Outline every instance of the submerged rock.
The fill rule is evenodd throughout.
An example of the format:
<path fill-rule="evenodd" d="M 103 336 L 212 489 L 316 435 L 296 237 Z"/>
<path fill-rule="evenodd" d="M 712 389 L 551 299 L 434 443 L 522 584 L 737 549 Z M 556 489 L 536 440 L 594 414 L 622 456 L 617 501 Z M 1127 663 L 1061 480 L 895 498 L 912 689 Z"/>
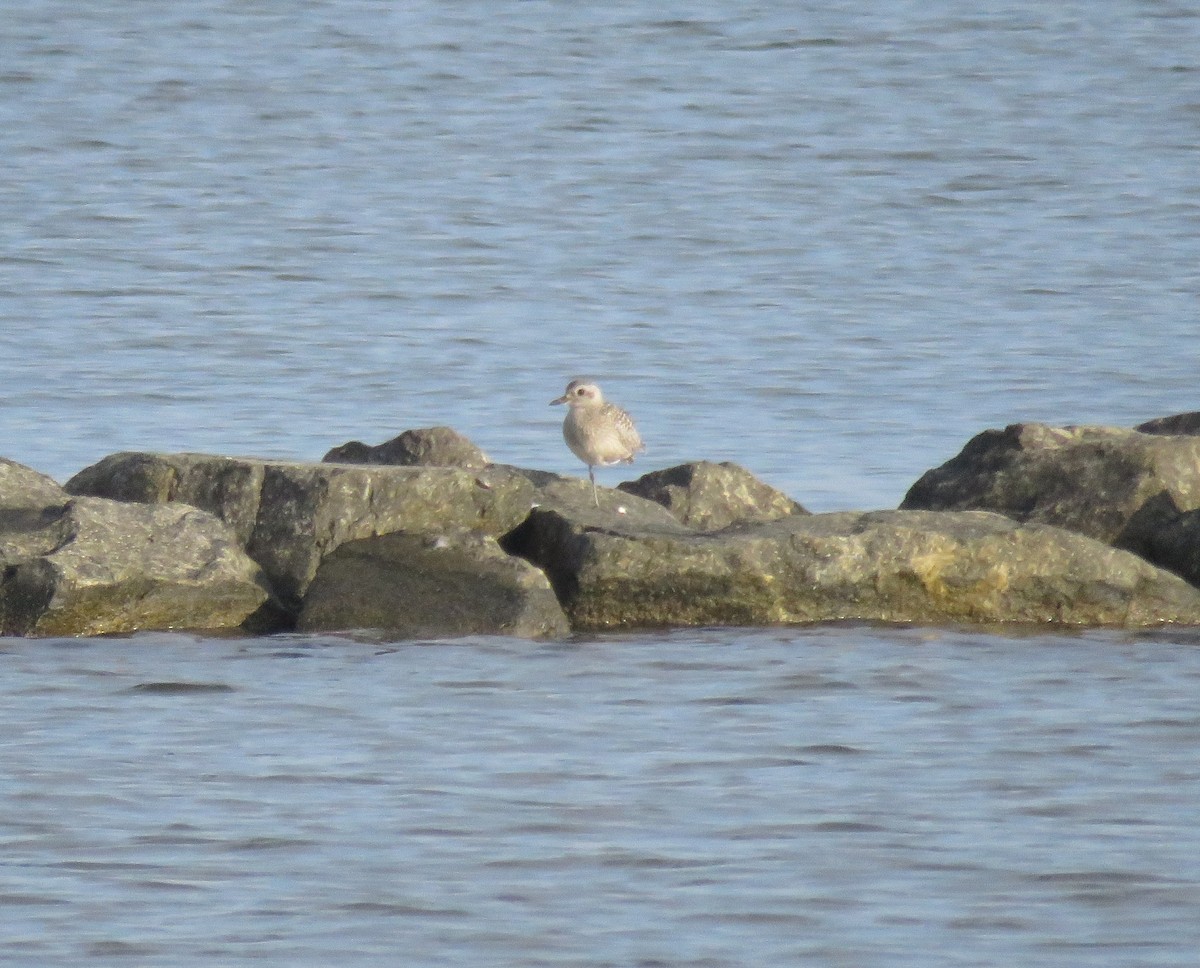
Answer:
<path fill-rule="evenodd" d="M 774 520 L 794 514 L 809 514 L 800 504 L 768 485 L 740 466 L 731 462 L 717 463 L 698 461 L 648 473 L 634 481 L 619 484 L 617 489 L 663 504 L 681 523 L 700 530 L 717 530 L 739 522 Z"/>
<path fill-rule="evenodd" d="M 1040 424 L 1016 424 L 1001 430 L 988 430 L 974 437 L 955 458 L 923 475 L 909 491 L 900 507 L 906 509 L 997 511 L 1019 521 L 1056 525 L 1133 552 L 1200 584 L 1200 563 L 1186 535 L 1195 531 L 1194 514 L 1200 507 L 1200 437 L 1185 435 L 1170 436 L 1109 427 L 1051 427 Z"/>
<path fill-rule="evenodd" d="M 554 509 L 538 509 L 504 544 L 546 571 L 575 629 L 592 630 L 651 626 L 752 625 L 848 620 L 933 624 L 1019 622 L 1127 626 L 1200 621 L 1200 591 L 1137 557 L 1058 528 L 1020 526 L 1002 516 L 983 513 L 874 512 L 790 516 L 777 521 L 730 527 L 716 534 L 603 525 Z"/>
<path fill-rule="evenodd" d="M 490 462 L 486 454 L 469 439 L 448 427 L 437 427 L 409 430 L 380 445 L 370 446 L 358 441 L 352 441 L 334 448 L 325 455 L 322 462 L 331 462 L 410 466 L 445 466 L 478 469 L 486 467 Z"/>
<path fill-rule="evenodd" d="M 571 629 L 545 574 L 525 561 L 505 554 L 494 539 L 474 531 L 457 530 L 441 534 L 396 533 L 346 542 L 324 558 L 304 599 L 297 627 L 303 631 L 330 631 L 362 628 L 385 629 L 407 638 L 493 634 L 535 639 L 566 636 Z"/>

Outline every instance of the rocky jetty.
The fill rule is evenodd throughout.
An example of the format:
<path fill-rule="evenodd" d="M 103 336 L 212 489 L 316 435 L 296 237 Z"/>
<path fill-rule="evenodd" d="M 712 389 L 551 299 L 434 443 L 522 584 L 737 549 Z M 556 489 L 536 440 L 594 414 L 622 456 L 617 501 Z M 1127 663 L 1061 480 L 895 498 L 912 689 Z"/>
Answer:
<path fill-rule="evenodd" d="M 13 462 L 0 462 L 0 630 L 10 635 L 92 635 L 154 628 L 337 631 L 374 628 L 404 638 L 494 634 L 536 639 L 598 630 L 707 625 L 759 625 L 840 621 L 1137 627 L 1200 622 L 1200 416 L 1180 415 L 1133 429 L 1025 424 L 979 434 L 959 455 L 914 483 L 900 510 L 814 514 L 736 465 L 701 461 L 658 470 L 601 493 L 598 508 L 586 479 L 491 463 L 473 443 L 446 427 L 410 431 L 376 447 L 351 441 L 316 463 L 139 451 L 109 455 L 63 485 Z"/>

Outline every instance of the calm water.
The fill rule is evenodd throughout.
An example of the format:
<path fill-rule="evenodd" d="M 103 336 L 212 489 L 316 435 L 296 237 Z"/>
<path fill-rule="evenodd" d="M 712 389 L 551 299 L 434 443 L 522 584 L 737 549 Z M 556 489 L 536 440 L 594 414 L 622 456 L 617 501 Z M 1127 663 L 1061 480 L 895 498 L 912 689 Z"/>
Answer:
<path fill-rule="evenodd" d="M 184 449 L 313 459 L 348 438 L 379 442 L 415 425 L 451 424 L 503 461 L 574 473 L 548 402 L 573 374 L 594 374 L 638 419 L 649 446 L 643 470 L 698 458 L 739 461 L 815 510 L 895 506 L 910 483 L 981 429 L 1027 419 L 1125 424 L 1197 407 L 1195 331 L 1200 305 L 1200 10 L 1181 0 L 1040 3 L 526 2 L 9 2 L 0 39 L 0 453 L 63 479 L 115 449 Z M 436 645 L 318 639 L 4 642 L 0 742 L 0 954 L 8 964 L 514 965 L 1193 966 L 1200 947 L 1198 641 L 1189 635 L 1028 637 L 841 629 L 632 636 L 551 647 L 489 640 Z"/>

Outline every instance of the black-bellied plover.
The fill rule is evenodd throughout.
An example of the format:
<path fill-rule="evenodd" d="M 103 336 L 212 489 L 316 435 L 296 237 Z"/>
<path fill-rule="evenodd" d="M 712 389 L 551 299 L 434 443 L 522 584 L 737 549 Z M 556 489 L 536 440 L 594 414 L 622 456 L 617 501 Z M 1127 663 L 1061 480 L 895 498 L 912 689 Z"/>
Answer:
<path fill-rule="evenodd" d="M 563 423 L 564 440 L 572 452 L 587 465 L 595 502 L 599 506 L 594 471 L 594 466 L 605 466 L 622 462 L 631 463 L 636 453 L 646 449 L 630 415 L 620 407 L 605 401 L 598 385 L 585 379 L 574 379 L 569 383 L 563 396 L 551 401 L 551 405 L 567 404 L 569 409 Z"/>

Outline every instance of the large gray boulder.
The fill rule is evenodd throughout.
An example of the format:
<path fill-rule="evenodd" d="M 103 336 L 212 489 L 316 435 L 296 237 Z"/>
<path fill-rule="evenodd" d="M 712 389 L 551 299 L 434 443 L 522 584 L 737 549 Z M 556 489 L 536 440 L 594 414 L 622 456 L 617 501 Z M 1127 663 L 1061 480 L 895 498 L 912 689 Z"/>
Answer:
<path fill-rule="evenodd" d="M 1200 622 L 1200 590 L 1135 556 L 1059 528 L 1020 525 L 1000 515 L 981 513 L 884 512 L 794 515 L 772 522 L 730 527 L 718 533 L 696 533 L 678 529 L 625 527 L 610 519 L 602 523 L 556 509 L 535 509 L 527 522 L 504 540 L 506 549 L 527 558 L 546 572 L 576 630 L 705 625 L 760 625 L 845 620 L 917 623 L 1052 623 L 1068 625 L 1130 626 Z"/>
<path fill-rule="evenodd" d="M 448 427 L 436 427 L 407 430 L 385 443 L 373 446 L 357 441 L 352 441 L 334 448 L 325 455 L 323 462 L 356 463 L 407 466 L 450 466 L 468 469 L 482 469 L 490 463 L 486 454 L 468 438 Z"/>
<path fill-rule="evenodd" d="M 324 558 L 304 598 L 297 626 L 300 631 L 333 631 L 366 628 L 387 630 L 405 638 L 440 637 L 491 634 L 533 639 L 563 637 L 571 630 L 545 574 L 523 560 L 505 554 L 494 539 L 478 532 L 458 529 L 439 534 L 394 533 L 346 542 Z"/>
<path fill-rule="evenodd" d="M 973 438 L 955 458 L 923 475 L 908 491 L 901 509 L 997 511 L 1019 521 L 1056 525 L 1134 552 L 1195 582 L 1200 582 L 1200 569 L 1187 534 L 1196 528 L 1191 522 L 1200 506 L 1200 436 L 1152 434 L 1122 428 L 1086 426 L 1057 428 L 1034 423 L 986 431 Z"/>
<path fill-rule="evenodd" d="M 82 636 L 132 632 L 141 629 L 219 629 L 243 626 L 269 601 L 268 587 L 260 568 L 244 553 L 227 527 L 211 515 L 184 504 L 140 506 L 93 498 L 80 498 L 49 504 L 38 511 L 27 507 L 14 515 L 9 507 L 0 514 L 0 631 L 7 635 Z"/>
<path fill-rule="evenodd" d="M 150 452 L 122 452 L 110 455 L 82 470 L 66 482 L 65 489 L 69 494 L 102 497 L 118 501 L 154 504 L 178 501 L 204 510 L 217 516 L 231 528 L 243 545 L 248 545 L 255 529 L 268 461 L 197 454 L 165 454 Z"/>
<path fill-rule="evenodd" d="M 756 477 L 747 470 L 731 462 L 718 463 L 698 461 L 650 472 L 633 481 L 619 484 L 617 489 L 660 503 L 685 525 L 701 530 L 716 530 L 741 522 L 774 520 L 794 514 L 809 514 L 800 504 Z"/>
<path fill-rule="evenodd" d="M 450 528 L 467 528 L 498 537 L 521 523 L 536 500 L 537 489 L 528 478 L 508 468 L 492 467 L 479 471 L 446 467 L 411 467 L 288 462 L 189 454 L 122 453 L 109 456 L 78 474 L 65 484 L 67 492 L 140 502 L 182 501 L 210 512 L 227 522 L 242 540 L 249 555 L 262 566 L 285 608 L 294 616 L 323 558 L 345 542 L 400 531 L 440 533 Z"/>

